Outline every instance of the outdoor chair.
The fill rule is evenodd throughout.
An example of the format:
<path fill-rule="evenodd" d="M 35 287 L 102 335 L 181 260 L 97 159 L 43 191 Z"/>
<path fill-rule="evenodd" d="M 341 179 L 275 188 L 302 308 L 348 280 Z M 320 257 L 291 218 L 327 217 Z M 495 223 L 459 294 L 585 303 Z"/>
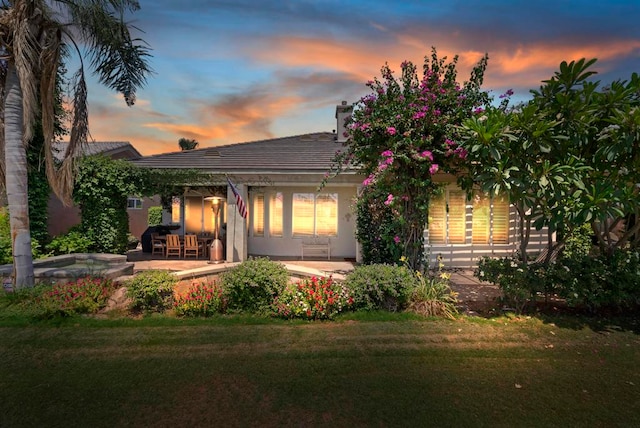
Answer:
<path fill-rule="evenodd" d="M 195 234 L 186 234 L 184 240 L 183 254 L 185 258 L 190 256 L 194 256 L 195 258 L 199 258 L 202 253 L 202 242 L 200 242 Z"/>
<path fill-rule="evenodd" d="M 151 234 L 152 256 L 158 253 L 164 256 L 165 254 L 165 243 L 160 237 L 158 233 L 153 233 Z"/>
<path fill-rule="evenodd" d="M 182 253 L 182 247 L 179 235 L 172 234 L 168 234 L 166 237 L 166 255 L 165 253 L 166 258 L 172 255 L 176 256 L 181 257 Z"/>

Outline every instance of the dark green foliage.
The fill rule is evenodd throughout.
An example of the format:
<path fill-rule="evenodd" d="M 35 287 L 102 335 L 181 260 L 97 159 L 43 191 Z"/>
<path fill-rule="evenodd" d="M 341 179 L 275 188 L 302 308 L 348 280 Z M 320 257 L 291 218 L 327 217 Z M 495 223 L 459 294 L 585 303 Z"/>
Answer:
<path fill-rule="evenodd" d="M 89 252 L 91 248 L 95 246 L 92 240 L 85 236 L 85 234 L 81 231 L 80 226 L 73 226 L 67 233 L 57 236 L 47 245 L 47 249 L 55 255 L 75 253 L 84 253 Z"/>
<path fill-rule="evenodd" d="M 570 257 L 566 255 L 547 266 L 535 263 L 526 266 L 517 260 L 510 258 L 495 259 L 483 258 L 479 263 L 475 274 L 478 278 L 499 285 L 504 296 L 505 304 L 520 312 L 535 306 L 538 296 L 554 294 L 564 299 L 569 307 L 595 313 L 603 311 L 634 311 L 640 306 L 640 253 L 633 250 L 619 250 L 610 255 L 606 254 L 594 256 L 577 253 Z"/>
<path fill-rule="evenodd" d="M 382 309 L 393 311 L 403 309 L 407 304 L 411 295 L 417 284 L 417 278 L 409 268 L 402 266 L 383 264 L 374 264 L 370 265 L 357 266 L 354 271 L 348 274 L 345 280 L 345 285 L 354 300 L 353 309 L 371 310 Z"/>
<path fill-rule="evenodd" d="M 591 312 L 597 312 L 603 310 L 612 310 L 621 311 L 638 309 L 640 305 L 640 252 L 633 250 L 618 250 L 610 255 L 589 256 L 582 254 L 577 254 L 572 257 L 564 257 L 554 265 L 551 274 L 559 295 L 566 299 L 568 304 L 573 307 L 585 309 Z"/>
<path fill-rule="evenodd" d="M 127 199 L 129 195 L 136 194 L 138 190 L 144 186 L 144 172 L 129 162 L 122 160 L 114 160 L 101 156 L 92 156 L 83 159 L 79 169 L 74 195 L 74 200 L 79 204 L 82 211 L 81 231 L 94 243 L 91 251 L 109 253 L 123 253 L 128 249 L 129 221 L 127 211 Z"/>
<path fill-rule="evenodd" d="M 149 207 L 148 212 L 148 226 L 153 226 L 162 224 L 162 214 L 163 208 L 160 206 L 152 206 L 154 207 Z"/>
<path fill-rule="evenodd" d="M 356 237 L 360 245 L 364 264 L 391 263 L 397 262 L 401 256 L 401 246 L 394 242 L 393 239 L 397 234 L 394 230 L 394 216 L 392 210 L 383 203 L 386 195 L 377 188 L 372 186 L 364 188 L 356 203 L 357 215 L 357 222 Z"/>
<path fill-rule="evenodd" d="M 272 261 L 267 258 L 250 258 L 221 276 L 222 285 L 225 291 L 225 296 L 230 310 L 262 312 L 267 311 L 275 298 L 284 290 L 289 280 L 289 273 L 283 264 Z"/>
<path fill-rule="evenodd" d="M 8 264 L 12 263 L 12 245 L 10 227 L 10 223 L 9 214 L 6 208 L 0 208 L 0 264 Z"/>
<path fill-rule="evenodd" d="M 137 274 L 131 279 L 126 282 L 127 292 L 128 297 L 132 299 L 132 308 L 136 310 L 162 312 L 172 307 L 174 298 L 173 291 L 174 287 L 177 282 L 176 276 L 167 271 L 151 270 L 141 272 Z"/>

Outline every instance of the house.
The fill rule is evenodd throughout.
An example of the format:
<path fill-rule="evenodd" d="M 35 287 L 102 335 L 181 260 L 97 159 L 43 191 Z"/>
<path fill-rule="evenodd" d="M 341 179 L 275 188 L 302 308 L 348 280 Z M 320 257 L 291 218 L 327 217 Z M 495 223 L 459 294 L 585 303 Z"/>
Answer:
<path fill-rule="evenodd" d="M 70 228 L 80 223 L 81 215 L 79 207 L 74 206 L 66 207 L 52 192 L 48 204 L 48 231 L 51 236 L 55 236 L 66 233 Z M 115 159 L 124 159 L 129 160 L 138 159 L 143 156 L 128 142 L 115 141 L 111 142 L 93 142 L 86 144 L 78 155 L 85 156 L 100 154 Z M 128 202 L 129 225 L 131 233 L 139 238 L 147 227 L 148 219 L 148 207 L 153 206 L 160 206 L 159 200 L 150 198 L 141 198 L 131 197 Z M 55 142 L 54 147 L 54 154 L 60 162 L 68 146 L 68 142 Z"/>
<path fill-rule="evenodd" d="M 337 151 L 344 147 L 344 119 L 351 115 L 352 108 L 344 102 L 336 107 L 337 132 L 323 132 L 147 156 L 133 161 L 139 167 L 165 169 L 196 169 L 213 175 L 210 185 L 187 188 L 183 195 L 174 196 L 172 208 L 164 213 L 164 223 L 177 225 L 177 233 L 217 233 L 223 241 L 226 261 L 242 261 L 250 255 L 280 258 L 302 258 L 304 247 L 311 242 L 322 247 L 327 242 L 330 248 L 323 257 L 359 259 L 359 251 L 355 236 L 356 220 L 352 204 L 365 177 L 353 172 L 343 173 L 332 179 L 322 189 L 318 189 Z M 481 255 L 497 256 L 511 254 L 518 248 L 516 228 L 516 213 L 506 200 L 478 195 L 468 202 L 464 192 L 455 187 L 455 178 L 442 175 L 441 180 L 449 183 L 443 197 L 434 201 L 430 211 L 429 226 L 425 233 L 425 249 L 433 260 L 440 254 L 448 266 L 473 267 Z M 248 210 L 247 218 L 240 215 L 236 199 L 229 183 L 234 184 Z M 531 237 L 531 245 L 545 244 L 546 234 Z"/>

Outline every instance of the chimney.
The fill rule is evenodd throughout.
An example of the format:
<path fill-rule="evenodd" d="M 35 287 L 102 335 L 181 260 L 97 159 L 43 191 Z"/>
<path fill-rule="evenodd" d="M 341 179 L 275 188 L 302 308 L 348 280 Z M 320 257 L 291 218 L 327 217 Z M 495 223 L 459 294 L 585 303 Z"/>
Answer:
<path fill-rule="evenodd" d="M 347 137 L 344 135 L 347 130 L 346 124 L 350 121 L 352 115 L 353 107 L 352 105 L 348 105 L 347 101 L 342 101 L 341 104 L 336 106 L 336 114 L 335 116 L 337 120 L 337 137 L 336 141 L 339 143 L 343 143 L 347 141 Z"/>

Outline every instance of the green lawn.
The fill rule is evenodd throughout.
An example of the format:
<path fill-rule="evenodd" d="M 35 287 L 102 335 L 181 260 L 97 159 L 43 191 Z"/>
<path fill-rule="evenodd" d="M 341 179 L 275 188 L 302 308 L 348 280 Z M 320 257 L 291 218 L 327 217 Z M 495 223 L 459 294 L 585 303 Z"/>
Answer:
<path fill-rule="evenodd" d="M 257 322 L 240 318 L 187 321 L 159 318 L 113 321 L 78 320 L 54 324 L 0 326 L 0 427 L 56 427 L 325 426 L 329 427 L 390 426 L 498 426 L 621 427 L 640 426 L 640 336 L 637 328 L 590 327 L 576 320 L 571 323 L 512 318 L 486 320 L 463 318 L 456 321 L 417 320 L 396 314 L 383 322 L 374 317 L 322 323 Z"/>

